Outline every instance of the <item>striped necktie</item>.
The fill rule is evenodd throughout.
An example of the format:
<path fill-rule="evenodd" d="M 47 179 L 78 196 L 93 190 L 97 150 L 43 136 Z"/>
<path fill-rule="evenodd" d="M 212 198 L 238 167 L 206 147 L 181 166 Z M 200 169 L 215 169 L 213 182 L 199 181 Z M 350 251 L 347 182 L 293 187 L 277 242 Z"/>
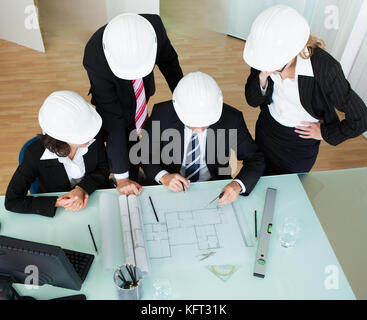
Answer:
<path fill-rule="evenodd" d="M 147 107 L 146 98 L 143 80 L 141 77 L 140 79 L 132 80 L 134 90 L 136 98 L 136 104 L 135 123 L 138 134 L 140 134 L 148 115 Z"/>
<path fill-rule="evenodd" d="M 187 149 L 185 164 L 185 174 L 186 178 L 193 182 L 194 182 L 198 181 L 200 173 L 200 148 L 198 135 L 197 133 L 193 133 Z"/>

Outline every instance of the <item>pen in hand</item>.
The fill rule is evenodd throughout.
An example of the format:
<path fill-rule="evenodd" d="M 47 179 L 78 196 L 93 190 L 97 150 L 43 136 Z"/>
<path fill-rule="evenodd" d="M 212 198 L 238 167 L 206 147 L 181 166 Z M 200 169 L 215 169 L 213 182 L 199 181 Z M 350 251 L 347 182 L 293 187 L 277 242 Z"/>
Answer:
<path fill-rule="evenodd" d="M 186 192 L 185 186 L 183 182 L 181 181 L 180 181 L 182 185 L 183 191 Z"/>

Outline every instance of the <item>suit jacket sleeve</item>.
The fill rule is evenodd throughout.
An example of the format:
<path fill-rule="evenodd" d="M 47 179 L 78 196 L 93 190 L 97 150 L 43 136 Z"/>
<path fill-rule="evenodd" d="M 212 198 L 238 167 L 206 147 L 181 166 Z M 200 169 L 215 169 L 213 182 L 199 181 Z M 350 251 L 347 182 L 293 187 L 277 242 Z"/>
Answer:
<path fill-rule="evenodd" d="M 29 150 L 25 148 L 24 155 L 24 159 L 15 172 L 7 188 L 5 199 L 5 206 L 7 210 L 19 213 L 29 213 L 38 214 L 49 217 L 53 217 L 56 212 L 55 204 L 58 197 L 54 196 L 42 196 L 36 197 L 27 195 L 29 188 L 38 176 L 38 171 L 31 154 Z"/>
<path fill-rule="evenodd" d="M 253 107 L 256 107 L 271 103 L 272 92 L 273 88 L 273 84 L 270 78 L 268 78 L 268 86 L 267 90 L 263 96 L 260 87 L 260 81 L 259 77 L 260 71 L 253 68 L 251 68 L 251 72 L 247 80 L 245 87 L 245 96 L 248 104 Z"/>
<path fill-rule="evenodd" d="M 102 186 L 106 184 L 109 178 L 109 169 L 106 156 L 106 152 L 102 137 L 99 135 L 95 141 L 96 145 L 97 161 L 97 165 L 94 171 L 85 174 L 82 180 L 77 185 L 84 189 L 89 195 Z"/>
<path fill-rule="evenodd" d="M 178 56 L 169 39 L 162 21 L 160 17 L 157 14 L 156 16 L 158 28 L 157 26 L 156 31 L 158 33 L 157 38 L 159 38 L 161 42 L 157 58 L 157 64 L 160 70 L 164 76 L 172 93 L 175 88 L 180 80 L 183 76 L 183 73 L 179 63 Z"/>
<path fill-rule="evenodd" d="M 153 121 L 160 121 L 160 117 L 157 113 L 157 109 L 154 105 L 151 115 L 147 121 L 145 128 L 146 134 L 143 134 L 142 138 L 149 147 L 149 159 L 148 163 L 143 162 L 142 167 L 149 183 L 153 182 L 156 176 L 160 171 L 165 170 L 160 164 L 161 160 L 161 140 L 157 141 L 153 140 L 154 138 L 152 134 L 152 127 Z M 154 159 L 158 159 L 158 163 L 155 163 Z M 161 134 L 160 132 L 158 137 L 160 139 Z"/>
<path fill-rule="evenodd" d="M 328 68 L 328 74 L 324 76 L 326 80 L 320 85 L 324 88 L 324 92 L 326 96 L 327 102 L 329 104 L 345 114 L 345 119 L 339 122 L 325 123 L 321 125 L 321 129 L 322 135 L 325 141 L 332 145 L 337 145 L 349 138 L 357 137 L 367 130 L 367 108 L 362 100 L 351 88 L 350 84 L 346 79 L 339 63 L 335 63 L 331 68 Z"/>
<path fill-rule="evenodd" d="M 253 140 L 248 130 L 244 120 L 243 115 L 241 115 L 238 122 L 236 127 L 237 131 L 237 143 L 232 147 L 236 153 L 238 160 L 242 160 L 243 164 L 242 168 L 238 174 L 235 178 L 241 180 L 244 185 L 246 189 L 245 195 L 249 195 L 262 175 L 265 168 L 265 164 L 264 157 L 262 153 L 258 148 L 256 144 Z"/>
<path fill-rule="evenodd" d="M 120 174 L 129 171 L 128 144 L 128 138 L 126 135 L 126 130 L 127 124 L 119 101 L 114 83 L 96 74 L 92 70 L 87 70 L 91 85 L 93 97 L 98 107 L 98 111 L 103 120 L 103 128 L 107 134 L 107 152 L 110 169 L 112 173 Z"/>

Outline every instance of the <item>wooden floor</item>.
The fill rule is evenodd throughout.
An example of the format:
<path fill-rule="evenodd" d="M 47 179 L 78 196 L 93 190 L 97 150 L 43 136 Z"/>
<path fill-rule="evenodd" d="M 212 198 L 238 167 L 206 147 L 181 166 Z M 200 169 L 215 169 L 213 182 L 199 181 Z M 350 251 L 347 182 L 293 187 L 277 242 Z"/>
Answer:
<path fill-rule="evenodd" d="M 46 53 L 39 53 L 12 43 L 0 40 L 0 124 L 1 128 L 0 143 L 1 148 L 0 167 L 0 194 L 4 194 L 8 183 L 18 163 L 18 153 L 25 141 L 40 133 L 37 117 L 39 108 L 46 97 L 52 92 L 58 90 L 74 90 L 90 101 L 87 95 L 89 88 L 89 83 L 86 72 L 82 66 L 82 59 L 85 44 L 91 34 L 83 31 L 79 33 L 75 30 L 63 31 L 53 28 L 44 28 L 44 37 Z M 244 87 L 250 68 L 242 61 L 243 41 L 212 32 L 207 32 L 205 36 L 193 35 L 182 32 L 171 32 L 167 23 L 168 34 L 179 55 L 181 65 L 185 74 L 189 72 L 199 70 L 207 73 L 215 78 L 223 92 L 225 102 L 242 110 L 250 132 L 254 134 L 255 124 L 259 111 L 247 105 L 244 95 Z M 367 140 L 360 137 L 348 141 L 337 147 L 333 147 L 322 142 L 319 156 L 313 170 L 317 171 L 322 170 L 340 169 L 367 166 Z M 157 93 L 149 100 L 149 110 L 155 103 L 171 99 L 171 93 L 160 72 L 155 69 Z M 51 23 L 45 18 L 43 24 Z"/>

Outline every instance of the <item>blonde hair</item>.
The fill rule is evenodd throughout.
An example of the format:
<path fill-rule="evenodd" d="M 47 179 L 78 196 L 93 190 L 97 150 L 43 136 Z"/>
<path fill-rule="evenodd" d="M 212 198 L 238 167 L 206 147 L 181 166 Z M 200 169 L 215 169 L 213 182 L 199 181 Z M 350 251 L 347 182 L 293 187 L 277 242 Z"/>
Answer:
<path fill-rule="evenodd" d="M 306 45 L 303 50 L 299 53 L 299 56 L 304 59 L 308 59 L 312 57 L 315 48 L 318 47 L 325 49 L 326 45 L 324 40 L 318 37 L 311 34 Z M 308 49 L 308 53 L 307 51 L 306 49 Z"/>

